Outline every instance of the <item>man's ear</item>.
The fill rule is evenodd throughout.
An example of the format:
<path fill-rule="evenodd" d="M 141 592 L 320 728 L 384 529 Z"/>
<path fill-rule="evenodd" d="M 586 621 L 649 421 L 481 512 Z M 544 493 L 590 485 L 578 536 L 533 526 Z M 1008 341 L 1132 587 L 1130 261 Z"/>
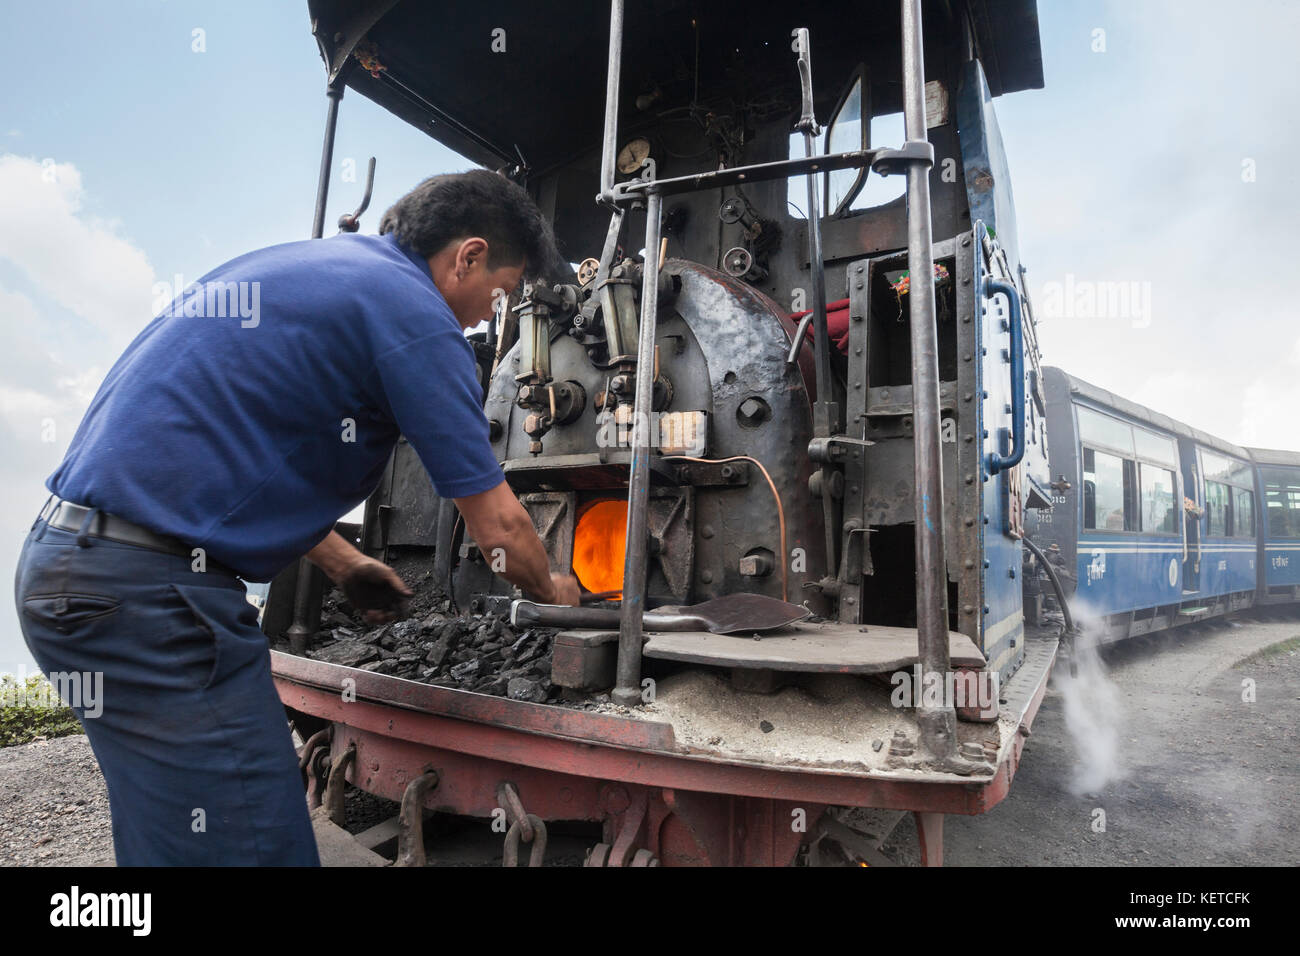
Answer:
<path fill-rule="evenodd" d="M 485 265 L 488 243 L 480 237 L 471 237 L 462 241 L 457 251 L 456 260 L 456 274 L 458 279 L 463 279 L 476 262 Z"/>

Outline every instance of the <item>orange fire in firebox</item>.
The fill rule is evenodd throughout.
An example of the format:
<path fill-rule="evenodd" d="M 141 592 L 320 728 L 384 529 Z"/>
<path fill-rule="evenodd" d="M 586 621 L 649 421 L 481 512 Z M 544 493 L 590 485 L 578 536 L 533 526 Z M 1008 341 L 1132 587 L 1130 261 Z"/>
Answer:
<path fill-rule="evenodd" d="M 606 500 L 593 503 L 580 516 L 575 527 L 572 565 L 574 573 L 585 588 L 593 592 L 620 591 L 623 581 L 626 540 L 627 502 L 618 500 Z"/>

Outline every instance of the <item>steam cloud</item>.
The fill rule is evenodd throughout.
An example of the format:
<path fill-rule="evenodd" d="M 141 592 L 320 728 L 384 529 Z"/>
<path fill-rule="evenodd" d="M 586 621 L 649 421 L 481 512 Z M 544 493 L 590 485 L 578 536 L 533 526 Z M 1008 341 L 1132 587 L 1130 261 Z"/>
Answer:
<path fill-rule="evenodd" d="M 1058 668 L 1056 683 L 1061 697 L 1066 727 L 1075 748 L 1076 762 L 1068 787 L 1075 796 L 1096 793 L 1124 775 L 1119 756 L 1120 728 L 1123 722 L 1122 702 L 1117 686 L 1111 681 L 1099 653 L 1097 636 L 1100 630 L 1082 608 L 1072 608 L 1078 632 L 1073 645 L 1074 673 L 1068 668 Z"/>

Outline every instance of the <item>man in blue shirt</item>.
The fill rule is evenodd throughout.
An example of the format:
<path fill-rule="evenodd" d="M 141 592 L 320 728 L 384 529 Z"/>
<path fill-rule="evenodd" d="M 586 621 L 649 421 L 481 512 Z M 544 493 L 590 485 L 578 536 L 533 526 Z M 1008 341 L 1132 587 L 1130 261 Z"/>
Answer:
<path fill-rule="evenodd" d="M 271 679 L 266 642 L 237 577 L 263 582 L 303 555 L 321 568 L 373 622 L 399 617 L 410 591 L 389 567 L 364 555 L 331 529 L 375 488 L 399 434 L 411 441 L 441 496 L 454 499 L 474 540 L 484 551 L 503 550 L 506 578 L 546 602 L 578 603 L 576 580 L 549 572 L 547 554 L 491 451 L 474 358 L 463 331 L 491 315 L 495 300 L 556 258 L 549 228 L 526 191 L 494 173 L 478 170 L 427 179 L 385 213 L 378 236 L 347 235 L 275 246 L 238 257 L 203 277 L 152 320 L 111 369 L 48 485 L 53 496 L 34 524 L 17 566 L 16 594 L 24 636 L 41 669 L 69 686 L 102 686 L 102 706 L 74 706 L 100 761 L 109 790 L 117 864 L 319 864 L 294 751 Z"/>

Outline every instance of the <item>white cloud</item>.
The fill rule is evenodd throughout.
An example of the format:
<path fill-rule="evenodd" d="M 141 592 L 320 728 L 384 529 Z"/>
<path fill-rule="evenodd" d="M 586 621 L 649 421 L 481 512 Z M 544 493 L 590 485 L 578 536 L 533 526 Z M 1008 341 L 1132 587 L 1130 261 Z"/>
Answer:
<path fill-rule="evenodd" d="M 1260 369 L 1260 377 L 1245 388 L 1241 406 L 1241 421 L 1239 427 L 1245 443 L 1258 447 L 1285 449 L 1300 449 L 1300 426 L 1297 422 L 1297 413 L 1300 409 L 1300 340 L 1296 340 L 1288 357 L 1275 368 Z"/>
<path fill-rule="evenodd" d="M 5 503 L 0 516 L 0 579 L 12 581 L 18 548 L 45 496 L 44 480 L 57 467 L 109 365 L 151 317 L 153 274 L 146 256 L 112 225 L 86 213 L 81 173 L 73 164 L 43 164 L 33 159 L 0 154 L 0 209 L 5 209 L 5 227 L 0 232 L 0 260 L 13 265 L 32 287 L 24 292 L 0 287 L 0 449 L 0 495 Z M 31 666 L 13 614 L 0 624 L 0 671 Z"/>
<path fill-rule="evenodd" d="M 81 173 L 73 164 L 36 160 L 8 154 L 0 156 L 0 208 L 5 210 L 5 228 L 0 231 L 0 258 L 14 263 L 45 296 L 89 322 L 104 337 L 103 350 L 117 354 L 151 318 L 153 271 L 144 253 L 118 234 L 113 225 L 85 213 Z"/>

